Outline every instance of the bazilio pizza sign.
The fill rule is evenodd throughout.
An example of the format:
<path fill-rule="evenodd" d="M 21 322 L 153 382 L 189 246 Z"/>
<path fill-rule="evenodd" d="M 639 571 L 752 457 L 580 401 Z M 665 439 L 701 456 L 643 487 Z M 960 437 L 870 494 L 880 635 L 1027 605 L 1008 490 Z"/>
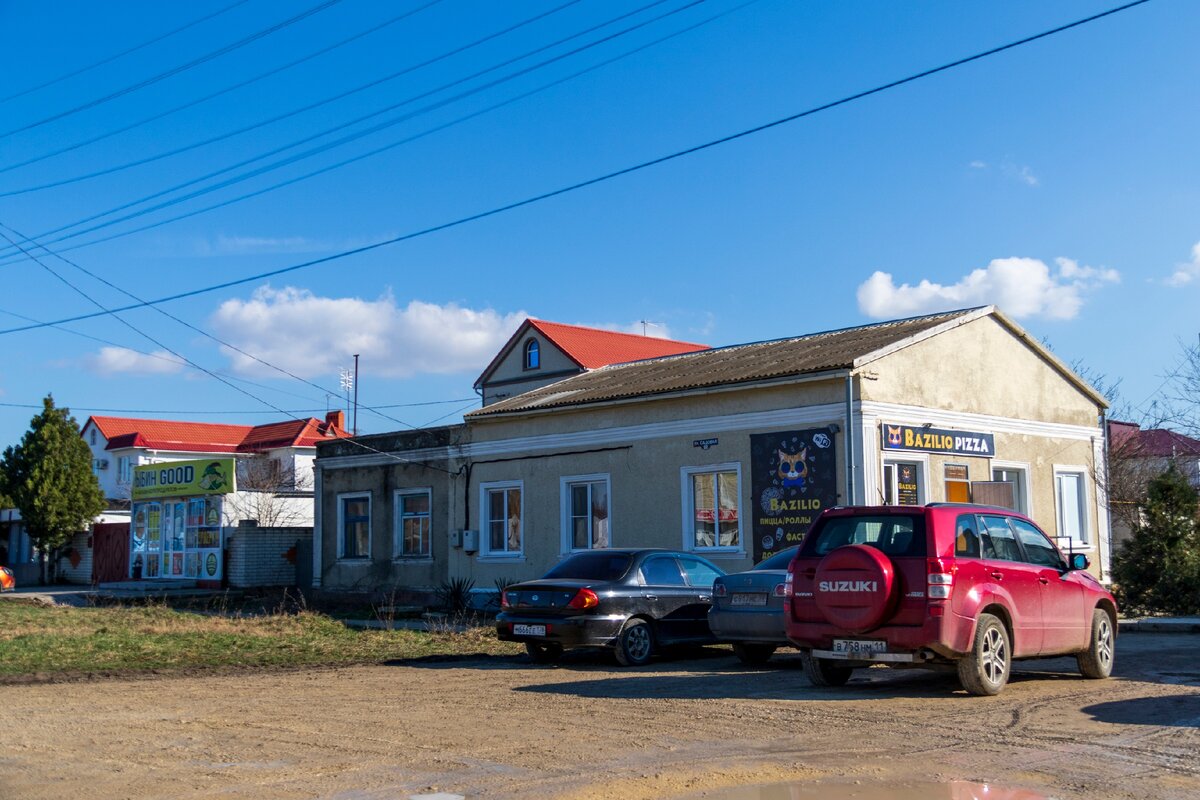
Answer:
<path fill-rule="evenodd" d="M 882 446 L 884 450 L 903 451 L 917 451 L 988 458 L 993 458 L 995 451 L 994 435 L 988 433 L 891 424 L 884 422 L 883 427 Z"/>

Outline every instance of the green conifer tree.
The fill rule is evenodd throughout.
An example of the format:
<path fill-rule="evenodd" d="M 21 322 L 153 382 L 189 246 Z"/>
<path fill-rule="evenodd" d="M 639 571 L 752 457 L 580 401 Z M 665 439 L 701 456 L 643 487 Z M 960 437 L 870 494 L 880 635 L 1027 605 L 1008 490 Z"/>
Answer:
<path fill-rule="evenodd" d="M 1143 522 L 1135 529 L 1133 537 L 1127 541 L 1115 560 L 1114 576 L 1120 591 L 1120 598 L 1127 611 L 1176 614 L 1200 614 L 1200 496 L 1173 464 L 1168 470 L 1155 478 L 1149 484 Z"/>
<path fill-rule="evenodd" d="M 96 515 L 106 507 L 105 499 L 92 468 L 92 455 L 68 409 L 55 407 L 52 395 L 44 399 L 42 412 L 35 416 L 19 444 L 7 447 L 0 462 L 0 493 L 10 496 L 14 506 L 20 513 L 24 527 L 44 558 L 49 555 L 51 569 L 56 564 L 61 550 L 75 533 L 87 529 Z"/>

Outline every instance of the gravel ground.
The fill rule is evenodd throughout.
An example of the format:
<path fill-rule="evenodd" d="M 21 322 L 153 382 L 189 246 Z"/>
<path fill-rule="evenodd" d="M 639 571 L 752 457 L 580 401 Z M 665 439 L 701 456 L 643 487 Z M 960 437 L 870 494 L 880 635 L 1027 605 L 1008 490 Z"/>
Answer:
<path fill-rule="evenodd" d="M 312 798 L 380 800 L 443 792 L 471 798 L 656 798 L 716 796 L 723 788 L 769 783 L 830 781 L 865 787 L 962 780 L 1025 789 L 1057 798 L 1200 798 L 1200 635 L 1137 633 L 1119 638 L 1116 678 L 1098 682 L 1079 679 L 1072 660 L 1022 662 L 999 698 L 968 698 L 948 673 L 866 669 L 842 690 L 810 688 L 795 656 L 784 650 L 764 669 L 744 669 L 725 650 L 710 648 L 699 657 L 677 658 L 636 669 L 617 668 L 602 653 L 570 653 L 559 667 L 537 667 L 522 656 L 335 669 L 0 686 L 0 798 Z"/>

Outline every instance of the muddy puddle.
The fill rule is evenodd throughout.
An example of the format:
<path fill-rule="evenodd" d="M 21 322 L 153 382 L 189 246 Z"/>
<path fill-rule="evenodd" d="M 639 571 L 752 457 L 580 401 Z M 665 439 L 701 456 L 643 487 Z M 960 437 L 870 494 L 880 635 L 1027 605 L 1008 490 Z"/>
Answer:
<path fill-rule="evenodd" d="M 1054 800 L 1046 795 L 1030 790 L 961 781 L 944 783 L 896 782 L 884 784 L 805 783 L 801 784 L 779 784 L 751 786 L 705 792 L 688 796 L 687 800 L 779 800 Z"/>

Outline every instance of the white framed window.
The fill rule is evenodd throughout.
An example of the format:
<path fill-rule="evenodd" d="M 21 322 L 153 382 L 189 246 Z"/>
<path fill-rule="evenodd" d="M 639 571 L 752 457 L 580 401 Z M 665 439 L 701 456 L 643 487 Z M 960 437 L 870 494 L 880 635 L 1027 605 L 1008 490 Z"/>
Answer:
<path fill-rule="evenodd" d="M 118 482 L 121 484 L 130 484 L 132 481 L 132 458 L 128 456 L 123 456 L 118 459 Z"/>
<path fill-rule="evenodd" d="M 431 518 L 432 490 L 428 488 L 396 490 L 393 494 L 394 526 L 393 535 L 393 554 L 395 558 L 411 559 L 416 558 L 432 559 L 431 542 Z"/>
<path fill-rule="evenodd" d="M 1056 507 L 1057 539 L 1069 541 L 1073 547 L 1090 548 L 1089 523 L 1089 516 L 1087 512 L 1087 487 L 1086 482 L 1087 470 L 1084 466 L 1068 465 L 1054 465 L 1054 476 Z"/>
<path fill-rule="evenodd" d="M 685 550 L 713 553 L 727 553 L 741 555 L 745 552 L 742 516 L 740 512 L 741 498 L 741 466 L 739 462 L 681 468 L 683 546 Z"/>
<path fill-rule="evenodd" d="M 531 337 L 525 344 L 524 351 L 524 370 L 537 370 L 540 366 L 540 347 L 538 341 Z"/>
<path fill-rule="evenodd" d="M 1011 483 L 1015 510 L 1032 517 L 1032 509 L 1028 478 L 1029 470 L 1028 464 L 1013 462 L 1003 462 L 992 460 L 992 482 Z"/>
<path fill-rule="evenodd" d="M 560 500 L 562 527 L 562 553 L 613 547 L 611 536 L 610 479 L 608 473 L 560 477 Z"/>
<path fill-rule="evenodd" d="M 523 556 L 523 481 L 503 481 L 482 483 L 480 487 L 481 497 L 480 507 L 483 526 L 480 557 L 501 558 L 518 558 Z"/>
<path fill-rule="evenodd" d="M 338 558 L 348 560 L 369 560 L 371 550 L 371 492 L 366 492 L 337 494 L 338 550 Z"/>
<path fill-rule="evenodd" d="M 904 459 L 888 459 L 883 462 L 882 500 L 884 505 L 924 505 L 927 501 L 928 472 L 929 464 L 927 458 L 908 456 Z"/>

